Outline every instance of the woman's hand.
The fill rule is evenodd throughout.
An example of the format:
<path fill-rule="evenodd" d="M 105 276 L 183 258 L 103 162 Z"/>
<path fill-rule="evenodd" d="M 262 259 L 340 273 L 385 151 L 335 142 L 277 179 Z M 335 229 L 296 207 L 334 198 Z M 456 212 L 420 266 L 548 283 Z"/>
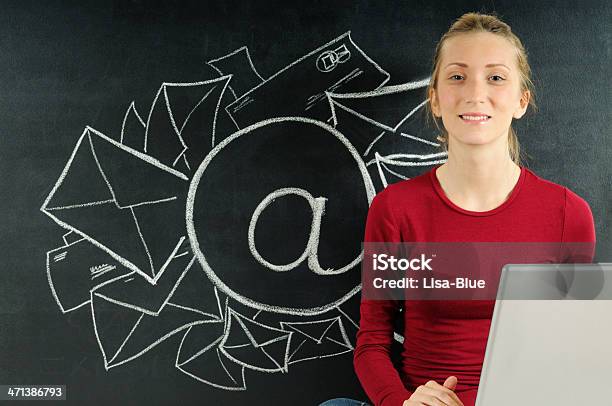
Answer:
<path fill-rule="evenodd" d="M 419 386 L 408 400 L 404 401 L 403 406 L 464 406 L 464 405 L 455 393 L 454 390 L 457 384 L 457 378 L 454 376 L 450 376 L 445 381 L 443 386 L 432 380 L 429 381 L 424 385 Z"/>

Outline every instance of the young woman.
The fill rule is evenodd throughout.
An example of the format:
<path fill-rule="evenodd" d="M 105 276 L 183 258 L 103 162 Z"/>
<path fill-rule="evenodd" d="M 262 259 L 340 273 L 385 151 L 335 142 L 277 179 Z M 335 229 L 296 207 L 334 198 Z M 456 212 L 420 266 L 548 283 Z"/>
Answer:
<path fill-rule="evenodd" d="M 369 209 L 364 242 L 595 242 L 594 224 L 589 205 L 569 189 L 541 178 L 521 165 L 519 142 L 511 126 L 512 119 L 520 119 L 533 102 L 533 88 L 526 53 L 521 42 L 506 24 L 494 16 L 468 13 L 459 18 L 441 39 L 436 49 L 429 91 L 429 109 L 437 125 L 442 122 L 440 141 L 448 151 L 447 162 L 417 177 L 390 185 L 375 197 Z M 376 406 L 472 406 L 475 401 L 495 301 L 375 301 L 362 298 L 360 324 L 354 356 L 355 371 L 371 402 Z M 404 318 L 404 338 L 400 371 L 395 369 L 390 358 L 394 321 L 399 316 Z M 359 406 L 366 403 L 343 398 L 327 401 L 321 405 Z M 547 142 L 541 134 L 529 134 L 538 137 Z"/>

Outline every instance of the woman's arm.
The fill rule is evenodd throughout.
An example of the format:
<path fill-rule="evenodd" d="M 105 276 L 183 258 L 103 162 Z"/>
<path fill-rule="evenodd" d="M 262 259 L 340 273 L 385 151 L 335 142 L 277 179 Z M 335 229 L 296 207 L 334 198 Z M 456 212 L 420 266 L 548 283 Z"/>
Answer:
<path fill-rule="evenodd" d="M 400 406 L 413 394 L 405 388 L 390 358 L 390 353 L 394 332 L 394 321 L 398 314 L 400 302 L 391 300 L 369 300 L 362 298 L 360 309 L 360 326 L 357 334 L 356 347 L 354 353 L 354 367 L 357 375 L 367 395 L 376 406 Z M 369 209 L 366 224 L 364 242 L 388 242 L 397 243 L 401 242 L 400 232 L 394 220 L 389 201 L 388 189 L 375 196 Z"/>
<path fill-rule="evenodd" d="M 564 244 L 564 257 L 562 262 L 569 263 L 588 263 L 592 262 L 595 254 L 596 235 L 593 217 L 589 204 L 583 199 L 569 189 L 565 187 L 565 204 L 562 241 Z"/>

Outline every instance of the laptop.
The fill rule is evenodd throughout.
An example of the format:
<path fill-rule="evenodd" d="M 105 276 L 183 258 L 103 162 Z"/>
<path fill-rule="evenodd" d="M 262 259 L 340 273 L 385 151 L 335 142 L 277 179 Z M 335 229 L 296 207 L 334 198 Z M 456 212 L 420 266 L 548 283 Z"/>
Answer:
<path fill-rule="evenodd" d="M 502 270 L 475 406 L 595 405 L 612 404 L 612 399 L 608 393 L 612 380 L 612 263 L 593 264 L 569 264 L 505 265 Z"/>

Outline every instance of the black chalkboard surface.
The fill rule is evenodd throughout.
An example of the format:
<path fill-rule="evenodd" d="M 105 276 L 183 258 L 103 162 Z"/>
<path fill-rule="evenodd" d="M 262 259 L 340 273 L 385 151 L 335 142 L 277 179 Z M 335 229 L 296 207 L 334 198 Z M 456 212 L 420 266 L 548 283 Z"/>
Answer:
<path fill-rule="evenodd" d="M 4 2 L 0 20 L 1 61 L 0 156 L 3 223 L 0 295 L 0 385 L 67 385 L 67 404 L 175 405 L 314 405 L 332 397 L 366 398 L 352 369 L 352 354 L 359 317 L 359 258 L 366 214 L 373 196 L 388 184 L 415 176 L 446 160 L 423 109 L 434 45 L 453 19 L 468 11 L 494 11 L 510 24 L 527 46 L 538 93 L 539 113 L 527 115 L 515 125 L 522 145 L 531 156 L 528 164 L 538 175 L 569 187 L 589 202 L 595 219 L 598 239 L 596 261 L 610 260 L 611 194 L 610 25 L 612 10 L 608 2 L 467 1 L 357 2 L 236 2 L 228 1 Z"/>

